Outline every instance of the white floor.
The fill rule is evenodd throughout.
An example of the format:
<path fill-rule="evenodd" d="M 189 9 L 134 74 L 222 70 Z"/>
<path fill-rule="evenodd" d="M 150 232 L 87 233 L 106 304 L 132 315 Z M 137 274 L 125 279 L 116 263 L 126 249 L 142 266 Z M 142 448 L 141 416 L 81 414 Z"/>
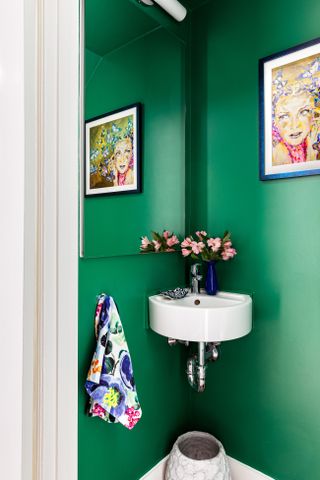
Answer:
<path fill-rule="evenodd" d="M 272 478 L 228 456 L 229 460 L 232 480 L 273 480 Z M 167 457 L 166 457 L 161 461 L 156 466 L 139 480 L 164 480 L 165 468 Z"/>

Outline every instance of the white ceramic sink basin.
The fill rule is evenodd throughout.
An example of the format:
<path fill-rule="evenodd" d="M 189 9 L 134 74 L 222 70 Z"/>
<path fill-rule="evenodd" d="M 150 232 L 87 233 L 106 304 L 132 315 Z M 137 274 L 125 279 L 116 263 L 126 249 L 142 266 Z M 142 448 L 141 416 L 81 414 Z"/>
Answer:
<path fill-rule="evenodd" d="M 252 300 L 249 295 L 224 292 L 220 292 L 214 296 L 209 296 L 204 293 L 198 294 L 188 294 L 185 298 L 177 300 L 168 299 L 160 295 L 156 295 L 149 297 L 149 310 L 150 326 L 152 330 L 159 334 L 169 338 L 180 340 L 200 342 L 220 342 L 239 338 L 248 334 L 252 328 Z"/>

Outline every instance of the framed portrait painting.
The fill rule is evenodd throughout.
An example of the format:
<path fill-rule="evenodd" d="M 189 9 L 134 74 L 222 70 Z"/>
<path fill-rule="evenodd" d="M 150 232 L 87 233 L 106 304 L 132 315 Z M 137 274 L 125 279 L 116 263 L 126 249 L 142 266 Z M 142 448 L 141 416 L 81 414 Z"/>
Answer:
<path fill-rule="evenodd" d="M 141 104 L 136 104 L 90 119 L 85 122 L 85 196 L 104 195 L 130 193 L 137 193 L 141 192 L 141 149 L 140 145 L 141 119 Z"/>
<path fill-rule="evenodd" d="M 320 174 L 320 38 L 262 59 L 259 63 L 260 99 L 260 179 L 264 180 Z"/>

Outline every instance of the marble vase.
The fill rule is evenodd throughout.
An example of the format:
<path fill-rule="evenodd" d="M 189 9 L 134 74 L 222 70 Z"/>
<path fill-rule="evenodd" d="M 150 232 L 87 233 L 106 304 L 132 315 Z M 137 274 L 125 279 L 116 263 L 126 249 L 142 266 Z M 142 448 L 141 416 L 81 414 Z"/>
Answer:
<path fill-rule="evenodd" d="M 165 480 L 231 480 L 229 464 L 222 444 L 214 437 L 208 433 L 200 432 L 188 432 L 178 438 L 173 447 L 166 466 Z"/>

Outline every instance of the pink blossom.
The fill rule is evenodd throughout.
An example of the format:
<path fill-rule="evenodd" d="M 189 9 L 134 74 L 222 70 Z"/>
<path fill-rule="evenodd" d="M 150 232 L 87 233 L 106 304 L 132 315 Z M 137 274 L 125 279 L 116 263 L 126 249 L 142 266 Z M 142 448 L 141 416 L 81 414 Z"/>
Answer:
<path fill-rule="evenodd" d="M 224 248 L 230 248 L 232 246 L 232 242 L 230 241 L 228 241 L 224 243 Z"/>
<path fill-rule="evenodd" d="M 100 313 L 102 309 L 102 303 L 99 303 L 96 308 L 96 311 L 95 316 L 98 317 L 99 317 Z"/>
<path fill-rule="evenodd" d="M 181 248 L 182 246 L 183 248 L 191 246 L 192 241 L 190 237 L 186 237 L 181 244 Z"/>
<path fill-rule="evenodd" d="M 185 249 L 187 248 L 182 248 L 182 249 L 181 251 L 183 256 L 186 257 L 191 254 L 191 250 Z"/>
<path fill-rule="evenodd" d="M 213 252 L 217 252 L 221 246 L 222 243 L 221 238 L 217 237 L 218 238 L 211 238 L 207 240 L 207 243 L 210 248 L 211 246 L 211 248 Z"/>
<path fill-rule="evenodd" d="M 171 236 L 171 232 L 167 230 L 163 232 L 163 236 L 165 240 L 166 238 L 166 240 Z"/>
<path fill-rule="evenodd" d="M 149 237 L 144 236 L 146 237 L 142 237 L 141 242 L 141 247 L 142 249 L 146 249 L 151 243 L 149 239 L 147 238 Z"/>
<path fill-rule="evenodd" d="M 177 244 L 179 244 L 179 241 L 176 235 L 172 235 L 171 237 L 167 239 L 167 243 L 168 247 L 171 247 Z"/>
<path fill-rule="evenodd" d="M 129 430 L 132 430 L 137 423 L 138 423 L 139 419 L 140 418 L 131 418 L 133 419 L 129 420 L 128 425 L 126 425 Z"/>
<path fill-rule="evenodd" d="M 202 240 L 202 237 L 207 236 L 207 232 L 205 231 L 197 231 L 196 234 L 198 237 L 199 238 Z"/>
<path fill-rule="evenodd" d="M 125 426 L 130 430 L 134 427 L 139 420 L 141 416 L 140 412 L 135 410 L 131 407 L 132 408 L 127 408 L 126 412 L 125 412 L 128 418 L 128 422 Z"/>
<path fill-rule="evenodd" d="M 235 249 L 233 248 L 226 248 L 222 253 L 222 259 L 226 261 L 234 257 L 237 253 Z"/>
<path fill-rule="evenodd" d="M 154 246 L 155 250 L 155 251 L 159 251 L 160 247 L 161 247 L 161 243 L 159 241 L 155 240 L 152 241 L 152 242 Z"/>
<path fill-rule="evenodd" d="M 102 418 L 104 418 L 106 414 L 106 412 L 98 403 L 94 403 L 92 410 L 93 417 L 94 416 L 98 416 Z"/>
<path fill-rule="evenodd" d="M 197 255 L 202 252 L 202 251 L 205 246 L 203 242 L 198 242 L 192 241 L 191 245 L 193 253 Z"/>

